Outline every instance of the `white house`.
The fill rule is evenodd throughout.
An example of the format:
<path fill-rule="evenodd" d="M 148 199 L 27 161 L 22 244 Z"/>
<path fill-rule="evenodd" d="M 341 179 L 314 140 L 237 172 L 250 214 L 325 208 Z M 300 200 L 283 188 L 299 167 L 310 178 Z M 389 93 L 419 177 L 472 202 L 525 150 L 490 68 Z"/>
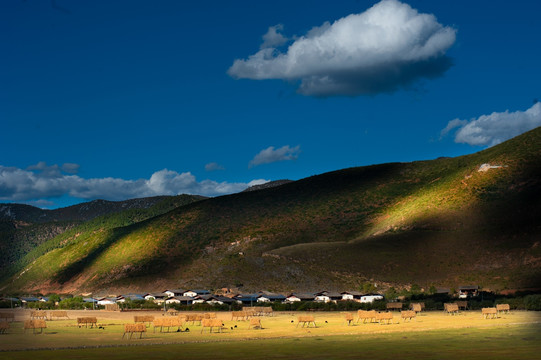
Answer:
<path fill-rule="evenodd" d="M 98 299 L 97 304 L 98 305 L 106 305 L 115 304 L 116 302 L 116 298 L 110 298 L 104 297 L 106 298 L 102 298 Z"/>
<path fill-rule="evenodd" d="M 285 296 L 281 294 L 272 293 L 268 292 L 261 292 L 259 296 L 257 298 L 257 302 L 262 303 L 274 302 L 278 301 L 282 301 L 287 300 Z"/>
<path fill-rule="evenodd" d="M 156 303 L 157 304 L 162 304 L 168 296 L 164 293 L 148 293 L 144 295 L 144 299 L 148 301 L 152 301 Z"/>
<path fill-rule="evenodd" d="M 190 297 L 182 296 L 174 296 L 176 297 L 171 297 L 165 300 L 166 304 L 183 304 L 187 305 L 192 304 L 192 303 L 194 299 Z"/>
<path fill-rule="evenodd" d="M 479 286 L 475 285 L 471 285 L 467 286 L 460 286 L 459 289 L 459 298 L 463 299 L 474 296 L 478 296 L 479 290 Z"/>
<path fill-rule="evenodd" d="M 167 295 L 169 297 L 184 296 L 184 293 L 187 291 L 184 289 L 172 289 L 170 290 L 165 290 L 163 293 Z"/>
<path fill-rule="evenodd" d="M 128 295 L 121 295 L 116 298 L 116 302 L 119 303 L 125 303 L 128 299 L 133 301 L 134 300 L 147 300 L 142 296 L 144 295 L 136 294 L 130 294 Z"/>
<path fill-rule="evenodd" d="M 342 299 L 342 295 L 341 294 L 324 291 L 319 293 L 315 294 L 314 301 L 319 302 L 329 303 L 330 302 L 334 302 L 340 299 Z"/>
<path fill-rule="evenodd" d="M 186 291 L 181 295 L 194 298 L 199 295 L 199 296 L 204 295 L 210 295 L 210 291 L 206 290 L 198 289 L 196 290 L 190 290 Z"/>
<path fill-rule="evenodd" d="M 371 294 L 369 295 L 365 295 L 361 296 L 360 301 L 362 303 L 371 303 L 377 300 L 382 300 L 384 299 L 383 295 L 377 294 Z"/>
<path fill-rule="evenodd" d="M 310 301 L 314 301 L 314 297 L 316 297 L 312 294 L 298 294 L 294 293 L 287 296 L 284 302 L 291 302 Z"/>
<path fill-rule="evenodd" d="M 362 293 L 354 291 L 346 291 L 341 293 L 342 297 L 342 300 L 347 301 L 351 301 L 360 300 Z"/>
<path fill-rule="evenodd" d="M 222 305 L 225 303 L 219 299 L 217 297 L 211 296 L 206 302 L 212 305 Z"/>

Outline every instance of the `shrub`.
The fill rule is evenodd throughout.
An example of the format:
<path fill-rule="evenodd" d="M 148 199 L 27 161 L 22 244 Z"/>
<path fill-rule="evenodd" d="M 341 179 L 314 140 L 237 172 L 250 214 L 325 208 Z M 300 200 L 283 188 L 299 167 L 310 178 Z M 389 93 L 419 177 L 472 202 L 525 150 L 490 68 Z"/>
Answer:
<path fill-rule="evenodd" d="M 13 307 L 13 308 L 17 307 L 21 307 L 22 305 L 23 304 L 19 301 L 13 301 L 13 302 L 9 300 L 3 300 L 5 301 L 0 301 L 0 308 L 9 308 Z"/>
<path fill-rule="evenodd" d="M 80 310 L 84 308 L 84 305 L 83 298 L 79 296 L 77 297 L 67 298 L 59 302 L 59 305 L 60 309 L 69 309 Z"/>
<path fill-rule="evenodd" d="M 523 301 L 525 309 L 530 310 L 541 311 L 541 294 L 537 294 L 535 295 L 528 295 L 524 297 L 524 301 Z"/>

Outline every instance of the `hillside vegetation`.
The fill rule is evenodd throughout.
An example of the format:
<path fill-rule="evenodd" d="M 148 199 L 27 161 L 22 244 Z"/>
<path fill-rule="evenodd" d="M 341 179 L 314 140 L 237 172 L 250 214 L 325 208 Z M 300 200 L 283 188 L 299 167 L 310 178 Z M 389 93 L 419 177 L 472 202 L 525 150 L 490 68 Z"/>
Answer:
<path fill-rule="evenodd" d="M 126 226 L 94 228 L 50 240 L 53 246 L 46 245 L 42 256 L 23 259 L 3 284 L 6 291 L 77 291 L 94 289 L 157 290 L 172 286 L 199 287 L 243 286 L 248 290 L 266 289 L 280 291 L 354 288 L 367 281 L 385 286 L 405 286 L 412 284 L 455 287 L 461 284 L 476 284 L 493 289 L 541 286 L 541 247 L 539 243 L 541 230 L 541 127 L 501 144 L 472 155 L 408 163 L 393 163 L 340 170 L 292 182 L 276 187 L 204 200 L 179 207 L 167 213 Z M 482 164 L 498 166 L 479 171 Z"/>
<path fill-rule="evenodd" d="M 0 273 L 4 277 L 19 269 L 51 250 L 60 247 L 73 237 L 83 233 L 88 234 L 99 229 L 106 229 L 126 226 L 167 212 L 179 206 L 203 199 L 202 196 L 180 195 L 178 196 L 164 196 L 134 199 L 119 202 L 101 200 L 97 200 L 68 207 L 54 210 L 44 210 L 27 205 L 15 204 L 0 204 Z M 11 269 L 7 269 L 11 265 Z"/>

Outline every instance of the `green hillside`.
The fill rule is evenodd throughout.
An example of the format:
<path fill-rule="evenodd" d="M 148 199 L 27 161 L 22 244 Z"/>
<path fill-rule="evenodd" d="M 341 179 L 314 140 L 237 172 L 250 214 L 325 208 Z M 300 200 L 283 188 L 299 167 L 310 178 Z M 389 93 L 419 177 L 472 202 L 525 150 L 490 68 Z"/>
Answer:
<path fill-rule="evenodd" d="M 209 199 L 179 207 L 165 214 L 126 226 L 94 228 L 50 240 L 54 243 L 43 256 L 23 259 L 13 276 L 3 282 L 4 291 L 78 291 L 98 289 L 157 290 L 173 286 L 200 286 L 217 288 L 230 285 L 244 285 L 244 289 L 295 290 L 352 288 L 367 281 L 396 286 L 412 284 L 454 287 L 472 283 L 493 289 L 541 286 L 541 221 L 541 127 L 506 142 L 475 154 L 459 157 L 407 163 L 393 163 L 346 169 L 311 177 L 272 188 Z M 479 172 L 481 164 L 498 166 Z"/>
<path fill-rule="evenodd" d="M 117 202 L 98 200 L 55 210 L 44 210 L 25 205 L 13 204 L 3 204 L 4 208 L 9 206 L 12 213 L 13 219 L 4 218 L 0 223 L 0 248 L 2 252 L 0 256 L 0 272 L 2 279 L 19 271 L 36 259 L 52 250 L 63 246 L 72 239 L 81 235 L 88 236 L 96 231 L 126 226 L 167 212 L 177 207 L 203 199 L 204 197 L 188 195 L 177 195 L 135 199 Z"/>

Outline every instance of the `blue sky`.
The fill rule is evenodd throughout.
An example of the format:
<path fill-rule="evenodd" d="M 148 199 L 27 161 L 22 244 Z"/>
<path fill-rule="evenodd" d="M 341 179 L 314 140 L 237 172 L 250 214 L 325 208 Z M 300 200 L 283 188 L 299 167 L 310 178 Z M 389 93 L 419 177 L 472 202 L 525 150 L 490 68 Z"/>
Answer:
<path fill-rule="evenodd" d="M 15 0 L 0 2 L 0 202 L 26 203 L 50 209 L 96 199 L 120 200 L 137 197 L 186 193 L 214 196 L 236 192 L 252 184 L 270 180 L 297 179 L 343 168 L 389 162 L 422 160 L 473 153 L 541 125 L 541 68 L 541 1 L 362 1 L 217 1 L 195 2 L 171 1 L 111 1 Z"/>

